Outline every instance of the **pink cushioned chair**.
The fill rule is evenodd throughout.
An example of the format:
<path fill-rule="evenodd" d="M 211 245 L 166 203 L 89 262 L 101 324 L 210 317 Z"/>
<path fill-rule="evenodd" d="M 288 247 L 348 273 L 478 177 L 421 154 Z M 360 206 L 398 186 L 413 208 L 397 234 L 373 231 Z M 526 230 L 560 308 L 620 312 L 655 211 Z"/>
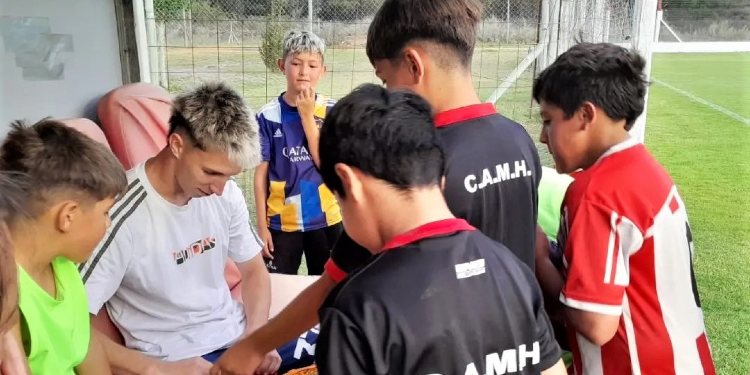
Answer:
<path fill-rule="evenodd" d="M 72 119 L 64 119 L 59 121 L 68 126 L 80 131 L 91 138 L 107 147 L 107 149 L 112 150 L 101 128 L 97 124 L 90 120 L 85 118 L 74 118 Z"/>
<path fill-rule="evenodd" d="M 105 135 L 113 151 L 125 168 L 129 169 L 155 155 L 166 145 L 169 118 L 171 114 L 171 95 L 161 87 L 147 83 L 134 83 L 112 90 L 101 99 L 97 107 L 98 115 Z"/>

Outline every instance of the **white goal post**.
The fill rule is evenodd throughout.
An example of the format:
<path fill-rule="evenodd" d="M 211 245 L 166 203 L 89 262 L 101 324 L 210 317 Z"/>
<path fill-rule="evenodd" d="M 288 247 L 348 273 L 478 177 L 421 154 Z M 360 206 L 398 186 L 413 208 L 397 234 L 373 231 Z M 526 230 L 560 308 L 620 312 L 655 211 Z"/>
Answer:
<path fill-rule="evenodd" d="M 509 73 L 485 101 L 492 103 L 496 103 L 524 72 L 536 62 L 536 74 L 547 67 L 559 56 L 579 40 L 590 42 L 613 42 L 620 45 L 638 50 L 647 60 L 645 75 L 650 78 L 652 52 L 656 51 L 655 42 L 659 27 L 657 16 L 658 0 L 541 0 L 538 34 L 538 43 L 517 66 L 513 71 Z M 638 141 L 644 142 L 646 111 L 642 114 L 630 132 Z"/>

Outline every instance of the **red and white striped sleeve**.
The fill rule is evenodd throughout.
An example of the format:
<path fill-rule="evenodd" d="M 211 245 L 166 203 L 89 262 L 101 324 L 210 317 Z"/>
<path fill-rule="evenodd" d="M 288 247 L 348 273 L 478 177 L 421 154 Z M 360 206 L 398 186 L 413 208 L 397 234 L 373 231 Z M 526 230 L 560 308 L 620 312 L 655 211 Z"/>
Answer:
<path fill-rule="evenodd" d="M 566 281 L 560 296 L 561 303 L 576 309 L 608 315 L 620 315 L 622 311 L 622 303 L 625 289 L 630 283 L 628 256 L 640 247 L 643 240 L 639 229 L 632 221 L 603 205 L 583 199 L 577 207 L 565 208 L 564 217 L 566 235 L 564 249 L 564 256 L 567 272 Z"/>

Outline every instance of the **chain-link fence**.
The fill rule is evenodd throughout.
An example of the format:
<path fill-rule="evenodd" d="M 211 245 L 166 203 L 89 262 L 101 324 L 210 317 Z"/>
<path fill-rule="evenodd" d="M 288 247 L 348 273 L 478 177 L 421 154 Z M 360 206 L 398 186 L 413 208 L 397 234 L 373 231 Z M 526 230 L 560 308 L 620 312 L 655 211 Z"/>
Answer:
<path fill-rule="evenodd" d="M 707 41 L 750 41 L 750 0 L 663 0 L 662 4 L 664 24 L 661 24 L 660 41 L 672 42 L 679 41 L 687 42 L 694 41 L 700 42 Z"/>
<path fill-rule="evenodd" d="M 280 44 L 284 34 L 291 29 L 310 29 L 326 41 L 325 61 L 328 71 L 317 87 L 319 93 L 338 99 L 362 83 L 378 82 L 365 52 L 367 30 L 374 14 L 384 0 L 136 0 L 144 3 L 149 53 L 150 79 L 173 92 L 180 92 L 201 81 L 223 80 L 242 92 L 251 107 L 256 110 L 286 89 L 285 77 L 274 68 L 274 60 L 280 56 Z M 482 0 L 484 10 L 472 64 L 473 79 L 480 98 L 494 101 L 501 113 L 525 125 L 533 138 L 538 138 L 539 122 L 536 107 L 530 95 L 534 74 L 549 63 L 578 39 L 589 41 L 605 41 L 627 43 L 631 39 L 634 0 Z M 538 146 L 544 164 L 552 163 L 545 147 Z M 245 175 L 242 180 L 248 197 L 252 197 L 250 180 Z"/>
<path fill-rule="evenodd" d="M 272 63 L 280 55 L 279 46 L 284 34 L 291 29 L 312 30 L 327 42 L 325 57 L 327 73 L 316 89 L 323 94 L 335 98 L 340 98 L 362 83 L 379 82 L 365 53 L 366 33 L 373 16 L 384 0 L 144 0 L 151 80 L 174 92 L 180 92 L 202 81 L 223 80 L 242 92 L 251 108 L 258 109 L 286 89 L 285 77 L 275 70 Z M 473 76 L 480 98 L 485 99 L 537 43 L 541 0 L 483 0 L 484 16 L 478 31 L 478 39 L 472 66 Z M 531 71 L 513 83 L 504 100 L 498 107 L 507 116 L 526 123 L 531 117 Z M 247 173 L 239 178 L 250 207 L 254 211 L 251 176 Z"/>
<path fill-rule="evenodd" d="M 378 82 L 364 50 L 367 30 L 373 15 L 384 0 L 141 0 L 145 3 L 151 80 L 162 85 L 172 92 L 178 92 L 201 81 L 221 79 L 228 82 L 241 91 L 252 108 L 258 108 L 285 90 L 285 79 L 274 67 L 283 36 L 289 29 L 310 29 L 325 39 L 328 48 L 325 56 L 328 72 L 317 89 L 325 95 L 339 99 L 361 83 Z M 632 28 L 633 0 L 483 0 L 484 15 L 478 31 L 478 39 L 472 66 L 473 78 L 481 99 L 489 98 L 503 82 L 537 46 L 544 31 L 548 30 L 549 49 L 545 50 L 542 67 L 574 43 L 574 39 L 628 42 Z M 534 68 L 524 70 L 503 93 L 503 100 L 498 102 L 498 108 L 505 115 L 525 124 L 532 121 L 534 110 L 531 104 L 530 91 Z"/>
<path fill-rule="evenodd" d="M 273 69 L 274 52 L 285 32 L 291 29 L 310 29 L 321 36 L 327 42 L 326 62 L 328 73 L 317 89 L 322 93 L 337 98 L 342 96 L 361 83 L 377 81 L 364 51 L 367 29 L 374 13 L 381 4 L 382 0 L 161 0 L 145 0 L 151 61 L 151 79 L 175 93 L 199 81 L 220 79 L 227 81 L 242 91 L 252 107 L 257 108 L 270 100 L 285 89 L 285 79 Z M 514 68 L 520 55 L 521 59 L 528 48 L 536 44 L 540 2 L 524 0 L 484 0 L 485 14 L 480 30 L 473 71 L 480 95 L 492 90 L 500 78 Z"/>
<path fill-rule="evenodd" d="M 547 8 L 542 20 L 543 39 L 547 45 L 543 55 L 540 59 L 538 68 L 546 67 L 561 53 L 578 41 L 595 42 L 606 42 L 624 44 L 630 43 L 633 37 L 634 27 L 633 23 L 635 0 L 546 0 Z"/>

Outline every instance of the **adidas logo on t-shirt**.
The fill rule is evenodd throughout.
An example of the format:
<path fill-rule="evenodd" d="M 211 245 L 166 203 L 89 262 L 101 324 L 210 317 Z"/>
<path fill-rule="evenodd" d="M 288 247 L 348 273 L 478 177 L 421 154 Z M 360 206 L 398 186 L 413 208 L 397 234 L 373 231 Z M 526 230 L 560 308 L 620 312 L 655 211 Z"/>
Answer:
<path fill-rule="evenodd" d="M 282 133 L 280 129 L 281 128 L 277 128 L 273 136 L 275 138 L 280 138 L 282 137 Z"/>

